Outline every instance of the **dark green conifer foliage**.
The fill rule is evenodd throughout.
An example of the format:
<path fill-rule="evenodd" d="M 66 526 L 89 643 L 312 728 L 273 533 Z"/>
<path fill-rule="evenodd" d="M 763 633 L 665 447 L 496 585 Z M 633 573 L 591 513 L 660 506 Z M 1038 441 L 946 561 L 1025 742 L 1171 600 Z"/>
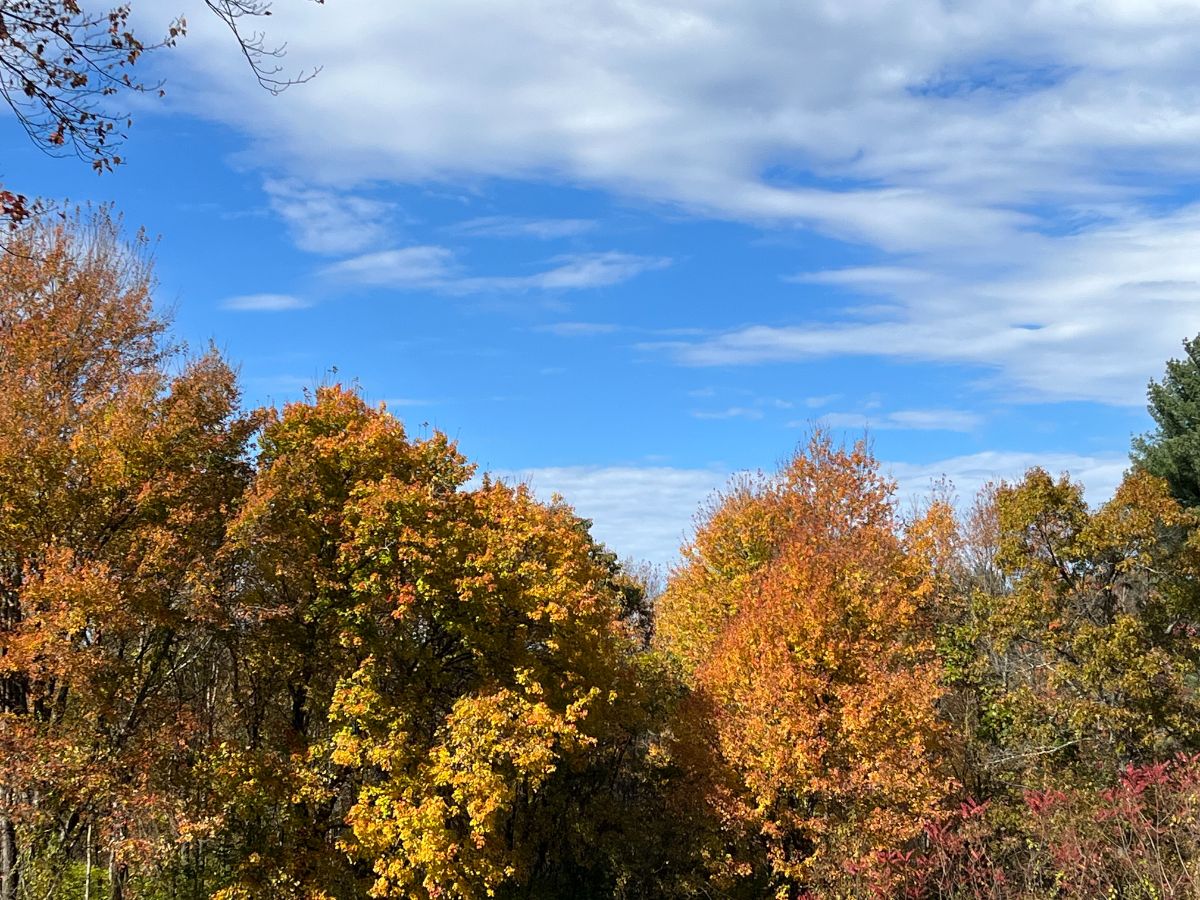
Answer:
<path fill-rule="evenodd" d="M 1134 439 L 1131 456 L 1136 467 L 1166 480 L 1174 497 L 1185 507 L 1200 507 L 1200 335 L 1184 342 L 1185 357 L 1168 361 L 1163 379 L 1148 385 L 1148 409 L 1158 426 L 1155 431 Z"/>

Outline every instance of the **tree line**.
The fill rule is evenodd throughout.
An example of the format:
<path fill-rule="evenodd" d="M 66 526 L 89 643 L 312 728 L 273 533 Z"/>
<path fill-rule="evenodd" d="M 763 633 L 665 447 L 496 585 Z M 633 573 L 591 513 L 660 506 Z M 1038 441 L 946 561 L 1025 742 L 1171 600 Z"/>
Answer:
<path fill-rule="evenodd" d="M 143 245 L 100 216 L 33 220 L 16 231 L 0 261 L 0 899 L 175 900 L 434 898 L 1184 898 L 1200 890 L 1200 338 L 1149 392 L 1157 431 L 1134 442 L 1131 468 L 1109 502 L 1090 508 L 1078 484 L 1040 469 L 984 489 L 965 512 L 943 490 L 908 510 L 864 442 L 845 447 L 819 431 L 775 473 L 739 477 L 707 505 L 662 592 L 594 539 L 570 506 L 482 476 L 442 433 L 417 436 L 350 387 L 327 385 L 280 409 L 245 409 L 233 369 L 215 350 L 188 355 L 153 309 L 153 276 Z"/>

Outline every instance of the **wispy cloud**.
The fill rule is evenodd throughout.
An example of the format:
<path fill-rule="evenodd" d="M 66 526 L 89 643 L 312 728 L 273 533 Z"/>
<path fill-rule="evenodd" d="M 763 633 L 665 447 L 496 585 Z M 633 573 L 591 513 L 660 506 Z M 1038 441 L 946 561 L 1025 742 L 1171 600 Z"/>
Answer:
<path fill-rule="evenodd" d="M 393 207 L 388 203 L 356 195 L 350 192 L 329 190 L 306 185 L 297 180 L 268 178 L 264 183 L 271 209 L 283 219 L 297 247 L 307 252 L 330 255 L 336 255 L 359 252 L 386 242 L 392 229 Z"/>
<path fill-rule="evenodd" d="M 425 399 L 406 397 L 387 397 L 381 401 L 388 409 L 416 407 L 420 407 L 432 405 L 433 401 Z"/>
<path fill-rule="evenodd" d="M 733 406 L 717 410 L 696 410 L 691 413 L 692 417 L 699 419 L 715 420 L 742 419 L 757 420 L 763 417 L 763 409 L 756 407 Z"/>
<path fill-rule="evenodd" d="M 478 293 L 491 291 L 516 292 L 531 290 L 560 291 L 598 288 L 620 284 L 646 272 L 664 268 L 670 265 L 671 259 L 616 252 L 602 252 L 557 257 L 550 269 L 528 275 L 477 277 L 460 279 L 446 284 L 449 291 L 460 293 Z"/>
<path fill-rule="evenodd" d="M 356 3 L 332 17 L 312 4 L 281 4 L 274 21 L 297 62 L 325 63 L 323 76 L 281 104 L 256 94 L 233 57 L 209 50 L 226 37 L 203 22 L 173 62 L 205 68 L 204 90 L 176 96 L 255 137 L 261 156 L 304 180 L 273 191 L 300 244 L 326 253 L 377 250 L 385 211 L 366 203 L 349 229 L 313 185 L 336 187 L 338 200 L 372 183 L 472 183 L 493 178 L 580 186 L 670 206 L 691 215 L 810 229 L 873 249 L 880 266 L 799 275 L 799 281 L 888 298 L 889 310 L 830 322 L 778 317 L 675 348 L 675 359 L 698 366 L 853 355 L 966 364 L 991 370 L 1008 389 L 1031 398 L 1137 403 L 1151 368 L 1195 329 L 1198 224 L 1186 190 L 1200 175 L 1200 121 L 1193 95 L 1200 73 L 1200 8 L 1173 0 L 1020 3 L 790 4 L 748 0 L 733 7 L 648 0 L 615 6 L 550 0 L 539 16 L 515 16 L 483 0 L 415 0 L 400 5 Z M 462 283 L 459 290 L 569 289 L 613 277 L 618 268 L 595 260 L 534 274 Z M 464 225 L 478 236 L 568 237 L 587 220 L 489 217 Z"/>
<path fill-rule="evenodd" d="M 593 534 L 619 554 L 662 564 L 674 560 L 700 503 L 727 480 L 725 472 L 709 469 L 676 468 L 665 466 L 569 466 L 526 469 L 494 473 L 509 480 L 529 483 L 540 496 L 547 499 L 554 493 L 560 494 L 583 516 L 593 520 Z"/>
<path fill-rule="evenodd" d="M 897 286 L 920 284 L 930 281 L 932 276 L 927 272 L 919 269 L 887 266 L 870 266 L 800 273 L 785 277 L 783 281 L 801 284 L 822 284 L 848 287 L 863 290 L 875 289 L 886 291 Z"/>
<path fill-rule="evenodd" d="M 1094 455 L 1063 453 L 1036 453 L 1013 451 L 986 451 L 927 463 L 888 463 L 884 467 L 898 483 L 898 495 L 903 498 L 928 496 L 933 485 L 943 479 L 950 481 L 961 504 L 968 504 L 981 488 L 989 482 L 1018 480 L 1031 468 L 1037 466 L 1057 476 L 1065 473 L 1085 487 L 1087 501 L 1095 505 L 1111 497 L 1129 464 L 1128 457 L 1123 455 Z"/>
<path fill-rule="evenodd" d="M 756 406 L 780 410 L 787 410 L 792 409 L 797 405 L 794 401 L 776 397 L 760 397 L 755 400 Z"/>
<path fill-rule="evenodd" d="M 581 515 L 594 520 L 593 533 L 617 553 L 664 564 L 675 562 L 680 546 L 691 534 L 695 516 L 705 499 L 728 483 L 731 473 L 715 469 L 660 466 L 567 466 L 505 471 L 496 474 L 511 480 L 528 482 L 539 495 L 548 499 L 554 492 L 562 495 Z M 1099 503 L 1111 496 L 1128 464 L 1127 456 L 990 451 L 922 463 L 883 462 L 881 467 L 897 481 L 897 499 L 901 504 L 928 496 L 935 482 L 949 479 L 964 509 L 982 486 L 991 481 L 1020 479 L 1031 466 L 1041 466 L 1056 475 L 1066 472 L 1085 486 L 1088 502 Z"/>
<path fill-rule="evenodd" d="M 449 229 L 456 234 L 472 237 L 501 238 L 529 238 L 548 240 L 575 236 L 594 230 L 598 224 L 595 220 L 574 218 L 527 218 L 508 216 L 490 216 L 476 218 L 458 223 Z"/>
<path fill-rule="evenodd" d="M 979 414 L 963 410 L 943 409 L 915 409 L 876 414 L 832 412 L 821 415 L 816 422 L 830 428 L 861 431 L 886 430 L 969 432 L 975 430 L 984 420 Z M 812 423 L 797 420 L 788 424 L 795 427 L 804 427 Z"/>
<path fill-rule="evenodd" d="M 290 294 L 265 293 L 231 297 L 222 301 L 221 305 L 224 309 L 246 312 L 278 312 L 302 309 L 312 305 L 309 301 Z"/>
<path fill-rule="evenodd" d="M 995 385 L 1017 400 L 1087 400 L 1130 405 L 1143 403 L 1145 382 L 1182 339 L 1196 331 L 1195 309 L 1200 297 L 1200 203 L 1167 214 L 1131 216 L 1127 221 L 1063 237 L 1029 235 L 1011 246 L 1011 259 L 1001 268 L 965 266 L 962 254 L 924 256 L 925 276 L 920 279 L 896 279 L 888 269 L 881 278 L 870 268 L 813 274 L 888 297 L 890 304 L 876 313 L 833 321 L 750 325 L 696 341 L 677 341 L 651 345 L 683 364 L 697 366 L 749 365 L 836 356 L 860 356 L 969 364 L 993 369 Z"/>
<path fill-rule="evenodd" d="M 330 279 L 374 287 L 413 288 L 434 288 L 442 286 L 453 277 L 453 254 L 449 249 L 439 246 L 423 245 L 372 252 L 344 260 L 326 267 L 322 272 Z"/>
<path fill-rule="evenodd" d="M 688 396 L 698 399 L 706 399 L 715 398 L 723 394 L 735 400 L 732 404 L 722 407 L 691 410 L 690 415 L 694 418 L 704 420 L 725 420 L 732 419 L 755 420 L 763 419 L 768 413 L 792 410 L 796 408 L 797 401 L 774 396 L 758 396 L 752 391 L 744 389 L 721 391 L 710 387 L 687 392 Z"/>
<path fill-rule="evenodd" d="M 367 286 L 406 289 L 429 289 L 451 294 L 515 293 L 527 291 L 566 291 L 599 288 L 619 284 L 645 272 L 663 268 L 670 264 L 670 259 L 615 252 L 579 254 L 556 257 L 550 261 L 550 267 L 527 275 L 477 276 L 464 274 L 452 250 L 439 246 L 417 246 L 369 253 L 338 262 L 325 268 L 323 274 L 333 279 Z"/>
<path fill-rule="evenodd" d="M 806 397 L 803 402 L 806 407 L 810 409 L 818 409 L 826 406 L 840 399 L 842 395 L 838 394 L 830 394 L 828 395 L 819 395 Z"/>

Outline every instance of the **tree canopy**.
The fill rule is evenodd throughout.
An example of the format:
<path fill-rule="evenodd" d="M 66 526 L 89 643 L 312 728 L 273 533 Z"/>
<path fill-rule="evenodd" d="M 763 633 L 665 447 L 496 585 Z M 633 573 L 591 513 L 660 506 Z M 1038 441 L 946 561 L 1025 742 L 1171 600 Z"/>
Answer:
<path fill-rule="evenodd" d="M 442 432 L 415 431 L 347 385 L 323 384 L 283 408 L 244 409 L 233 369 L 215 350 L 189 354 L 157 313 L 145 244 L 104 215 L 27 222 L 0 261 L 0 892 L 0 900 L 85 897 L 107 900 L 253 900 L 679 898 L 1187 898 L 1200 892 L 1200 522 L 1173 479 L 1181 470 L 1151 471 L 1158 449 L 1196 440 L 1186 405 L 1196 361 L 1171 363 L 1159 393 L 1161 436 L 1135 445 L 1136 465 L 1106 502 L 1090 507 L 1077 483 L 1037 468 L 984 489 L 966 510 L 937 497 L 902 513 L 894 487 L 864 442 L 844 447 L 819 431 L 775 473 L 740 477 L 709 502 L 661 593 L 645 568 L 621 564 L 568 505 L 480 473 Z"/>

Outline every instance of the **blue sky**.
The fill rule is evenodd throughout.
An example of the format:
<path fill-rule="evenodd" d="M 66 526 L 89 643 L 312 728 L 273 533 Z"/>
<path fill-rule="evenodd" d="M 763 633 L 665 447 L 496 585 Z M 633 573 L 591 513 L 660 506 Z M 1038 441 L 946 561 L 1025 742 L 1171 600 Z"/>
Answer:
<path fill-rule="evenodd" d="M 404 0 L 277 1 L 270 34 L 289 43 L 289 66 L 324 66 L 318 78 L 275 99 L 256 89 L 227 38 L 200 10 L 191 10 L 192 35 L 153 63 L 169 84 L 165 101 L 137 100 L 125 167 L 98 178 L 78 162 L 44 159 L 9 122 L 3 130 L 6 184 L 42 196 L 114 202 L 129 224 L 158 235 L 159 299 L 193 348 L 214 340 L 241 369 L 249 403 L 288 401 L 319 380 L 355 381 L 412 426 L 444 429 L 483 467 L 565 495 L 618 553 L 669 562 L 699 502 L 736 470 L 774 467 L 816 422 L 857 437 L 865 427 L 906 494 L 944 473 L 967 495 L 987 478 L 1017 475 L 1031 463 L 1073 472 L 1101 500 L 1121 475 L 1131 434 L 1146 430 L 1145 384 L 1200 326 L 1200 154 L 1200 6 L 1151 0 L 794 3 L 759 0 Z M 140 11 L 152 33 L 158 9 Z"/>

